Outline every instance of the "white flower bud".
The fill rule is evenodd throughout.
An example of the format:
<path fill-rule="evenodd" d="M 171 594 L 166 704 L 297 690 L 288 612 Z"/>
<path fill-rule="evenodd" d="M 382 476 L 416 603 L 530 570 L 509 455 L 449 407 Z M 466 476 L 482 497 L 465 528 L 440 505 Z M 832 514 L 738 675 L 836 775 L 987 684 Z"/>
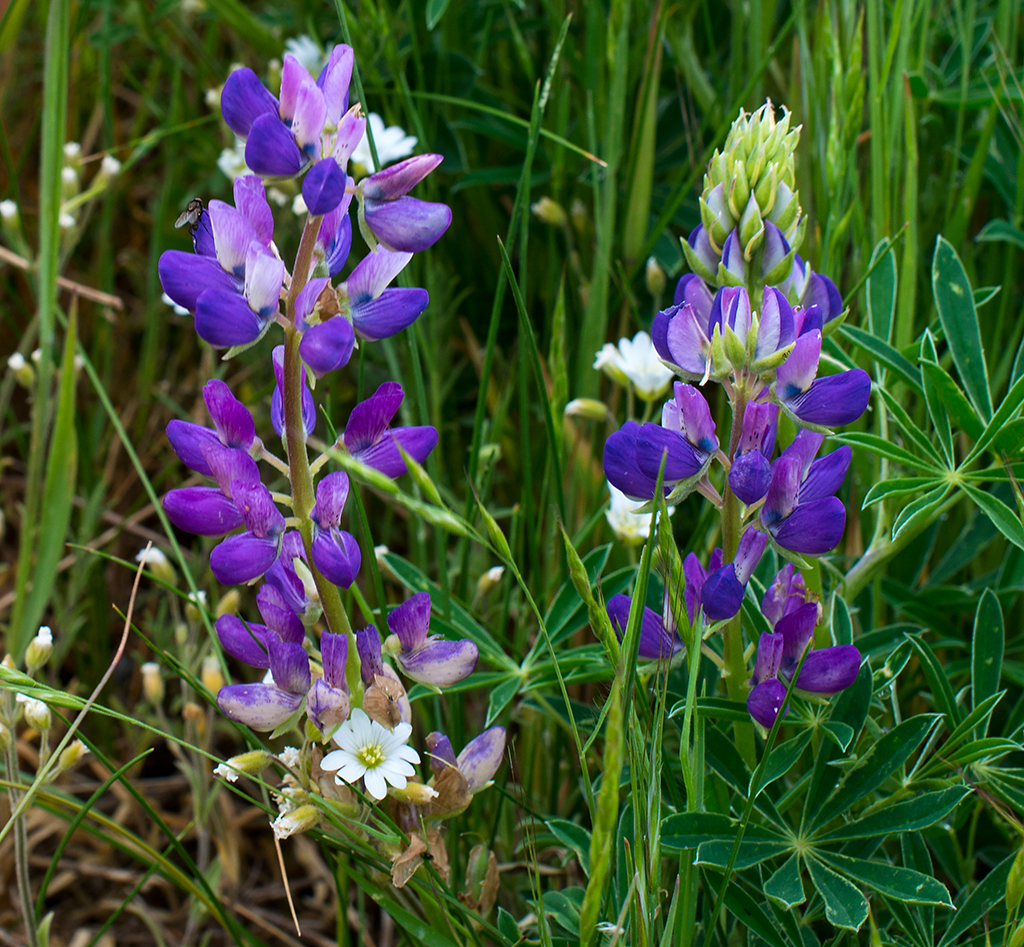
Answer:
<path fill-rule="evenodd" d="M 301 193 L 298 193 L 292 202 L 291 209 L 293 214 L 297 216 L 301 216 L 308 213 L 308 208 Z"/>
<path fill-rule="evenodd" d="M 76 218 L 69 213 L 63 212 L 59 216 L 59 226 L 62 231 L 67 231 L 73 229 L 76 224 Z"/>
<path fill-rule="evenodd" d="M 27 390 L 32 390 L 34 386 L 35 374 L 32 367 L 20 352 L 16 352 L 8 357 L 7 363 L 8 367 L 14 374 L 17 383 Z"/>
<path fill-rule="evenodd" d="M 53 775 L 55 776 L 71 769 L 79 763 L 82 758 L 89 752 L 84 743 L 80 740 L 76 739 L 65 748 L 61 753 Z"/>
<path fill-rule="evenodd" d="M 667 283 L 667 277 L 665 271 L 660 265 L 656 257 L 652 255 L 648 258 L 645 269 L 645 281 L 648 291 L 652 297 L 658 298 L 664 293 Z"/>
<path fill-rule="evenodd" d="M 205 104 L 211 109 L 219 109 L 220 106 L 221 88 L 209 88 L 205 91 L 204 98 Z"/>
<path fill-rule="evenodd" d="M 0 218 L 4 221 L 16 221 L 19 215 L 18 206 L 13 200 L 7 199 L 0 202 Z"/>
<path fill-rule="evenodd" d="M 225 682 L 218 658 L 214 655 L 210 655 L 203 659 L 201 671 L 201 681 L 208 691 L 214 694 L 218 693 L 221 688 L 225 686 Z"/>
<path fill-rule="evenodd" d="M 175 570 L 162 550 L 154 546 L 151 546 L 147 549 L 140 550 L 135 557 L 136 562 L 143 563 L 154 576 L 168 583 L 173 583 L 176 578 Z"/>
<path fill-rule="evenodd" d="M 505 566 L 494 566 L 482 574 L 477 581 L 477 594 L 484 595 L 488 593 L 500 584 L 504 574 Z"/>
<path fill-rule="evenodd" d="M 101 162 L 99 173 L 107 177 L 113 177 L 119 174 L 123 164 L 117 159 L 110 155 L 105 155 Z"/>
<path fill-rule="evenodd" d="M 552 226 L 564 227 L 568 220 L 567 215 L 563 207 L 546 195 L 531 205 L 531 211 L 542 222 Z"/>
<path fill-rule="evenodd" d="M 252 776 L 259 775 L 270 763 L 273 758 L 271 754 L 263 750 L 253 750 L 232 757 L 212 770 L 215 775 L 233 783 L 237 781 L 239 775 L 247 775 Z"/>
<path fill-rule="evenodd" d="M 53 645 L 52 630 L 46 625 L 39 627 L 37 634 L 29 644 L 26 651 L 26 665 L 30 674 L 47 663 L 52 653 Z"/>
<path fill-rule="evenodd" d="M 294 834 L 304 832 L 316 826 L 319 821 L 320 815 L 319 810 L 314 805 L 306 804 L 281 814 L 272 823 L 272 828 L 275 836 L 278 840 L 287 838 Z"/>
<path fill-rule="evenodd" d="M 564 410 L 564 417 L 581 417 L 589 420 L 600 421 L 607 420 L 610 413 L 607 405 L 595 399 L 580 398 L 569 401 Z"/>
<path fill-rule="evenodd" d="M 65 162 L 72 163 L 77 161 L 81 154 L 81 146 L 78 142 L 70 141 L 63 146 L 63 151 Z"/>
<path fill-rule="evenodd" d="M 293 769 L 298 768 L 300 761 L 300 751 L 297 747 L 286 746 L 277 758 L 286 766 Z"/>
<path fill-rule="evenodd" d="M 51 725 L 51 714 L 47 705 L 40 700 L 21 694 L 16 694 L 16 701 L 23 706 L 24 715 L 27 722 L 33 729 L 40 733 L 48 732 Z"/>
<path fill-rule="evenodd" d="M 155 662 L 146 662 L 141 667 L 143 693 L 147 700 L 156 707 L 161 705 L 165 695 L 165 687 L 159 664 Z"/>

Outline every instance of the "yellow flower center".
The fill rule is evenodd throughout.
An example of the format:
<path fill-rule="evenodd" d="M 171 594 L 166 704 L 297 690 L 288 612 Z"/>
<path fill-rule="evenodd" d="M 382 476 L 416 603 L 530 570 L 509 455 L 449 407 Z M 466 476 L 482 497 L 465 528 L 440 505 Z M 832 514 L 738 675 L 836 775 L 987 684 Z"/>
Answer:
<path fill-rule="evenodd" d="M 355 755 L 358 761 L 368 769 L 373 769 L 382 763 L 385 757 L 380 745 L 372 744 L 360 748 Z"/>

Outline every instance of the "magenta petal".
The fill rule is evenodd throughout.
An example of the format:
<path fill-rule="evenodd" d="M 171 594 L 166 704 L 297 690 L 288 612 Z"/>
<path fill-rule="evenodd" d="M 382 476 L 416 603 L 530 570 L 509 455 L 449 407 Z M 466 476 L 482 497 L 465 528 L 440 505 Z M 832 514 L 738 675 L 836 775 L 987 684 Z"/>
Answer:
<path fill-rule="evenodd" d="M 364 204 L 365 219 L 372 232 L 385 247 L 399 252 L 419 252 L 432 246 L 448 228 L 452 219 L 451 209 L 447 204 L 426 202 L 406 196 L 396 200 L 378 201 L 367 199 Z"/>
<path fill-rule="evenodd" d="M 851 645 L 840 645 L 812 651 L 807 657 L 795 685 L 803 690 L 826 695 L 833 694 L 850 686 L 857 677 L 861 661 L 861 655 L 857 648 Z"/>
<path fill-rule="evenodd" d="M 346 175 L 333 158 L 325 158 L 314 165 L 303 179 L 302 188 L 303 199 L 310 213 L 316 216 L 322 216 L 338 207 L 345 193 Z"/>
<path fill-rule="evenodd" d="M 284 691 L 275 686 L 257 683 L 229 685 L 220 689 L 217 698 L 218 707 L 228 719 L 239 722 L 259 731 L 271 731 L 289 719 L 302 703 L 302 696 Z"/>
<path fill-rule="evenodd" d="M 201 293 L 209 289 L 214 289 L 229 293 L 240 291 L 241 283 L 224 269 L 215 258 L 169 249 L 161 255 L 158 266 L 158 272 L 164 292 L 177 304 L 195 313 Z"/>
<path fill-rule="evenodd" d="M 387 619 L 389 630 L 399 637 L 404 652 L 411 652 L 421 647 L 427 639 L 431 607 L 430 593 L 421 592 L 416 594 L 399 606 L 389 612 Z"/>
<path fill-rule="evenodd" d="M 744 587 L 737 578 L 734 564 L 730 563 L 723 566 L 708 576 L 701 589 L 701 603 L 705 614 L 711 621 L 721 621 L 730 619 L 738 613 L 742 604 Z"/>
<path fill-rule="evenodd" d="M 799 503 L 803 503 L 835 494 L 843 482 L 852 458 L 852 449 L 845 445 L 838 449 L 812 462 L 798 492 Z"/>
<path fill-rule="evenodd" d="M 362 338 L 372 342 L 391 337 L 411 325 L 425 309 L 430 301 L 426 290 L 419 288 L 393 288 L 384 290 L 379 297 L 368 301 L 352 304 L 351 310 L 355 331 Z"/>
<path fill-rule="evenodd" d="M 871 381 L 867 373 L 859 368 L 815 380 L 805 392 L 783 399 L 785 404 L 801 421 L 826 427 L 837 427 L 849 424 L 858 419 L 866 409 L 870 395 Z"/>
<path fill-rule="evenodd" d="M 246 164 L 257 174 L 268 176 L 293 176 L 305 165 L 306 160 L 296 143 L 291 131 L 283 124 L 277 114 L 266 113 L 258 117 L 252 124 L 246 144 L 245 153 Z"/>
<path fill-rule="evenodd" d="M 494 776 L 501 763 L 506 743 L 506 732 L 504 727 L 492 726 L 466 745 L 456 760 L 457 769 L 467 778 L 470 792 L 473 793 L 484 787 Z"/>
<path fill-rule="evenodd" d="M 808 602 L 781 617 L 775 625 L 775 631 L 783 636 L 784 644 L 783 657 L 791 664 L 798 662 L 807 644 L 810 640 L 816 623 L 818 619 L 818 602 Z"/>
<path fill-rule="evenodd" d="M 759 684 L 752 689 L 747 699 L 747 708 L 750 715 L 754 720 L 766 729 L 770 729 L 774 724 L 786 695 L 786 687 L 777 679 L 773 678 Z"/>
<path fill-rule="evenodd" d="M 265 196 L 265 188 L 261 179 L 255 175 L 242 175 L 235 179 L 233 189 L 235 206 L 252 225 L 258 240 L 263 246 L 269 246 L 273 238 L 273 215 Z"/>
<path fill-rule="evenodd" d="M 401 161 L 364 179 L 362 183 L 364 197 L 377 201 L 388 201 L 404 196 L 443 161 L 443 156 L 436 154 L 421 154 Z"/>
<path fill-rule="evenodd" d="M 353 408 L 346 425 L 344 436 L 345 447 L 353 453 L 369 448 L 381 438 L 400 406 L 404 396 L 402 386 L 396 382 L 385 382 L 367 399 L 359 403 Z"/>
<path fill-rule="evenodd" d="M 374 624 L 355 632 L 358 656 L 360 660 L 360 673 L 364 684 L 368 685 L 373 683 L 374 677 L 384 673 L 384 667 L 382 657 L 380 634 Z"/>
<path fill-rule="evenodd" d="M 224 649 L 233 657 L 251 666 L 259 668 L 269 668 L 270 660 L 267 648 L 271 638 L 277 639 L 265 626 L 254 623 L 246 623 L 236 615 L 226 614 L 217 619 L 216 626 L 217 635 Z"/>
<path fill-rule="evenodd" d="M 222 443 L 231 448 L 249 449 L 252 445 L 255 437 L 255 428 L 254 421 L 250 413 L 232 393 L 226 383 L 218 379 L 212 379 L 206 383 L 203 389 L 204 400 Z"/>
<path fill-rule="evenodd" d="M 361 563 L 361 553 L 357 542 L 353 536 L 347 532 L 336 528 L 326 530 L 317 530 L 311 548 L 313 563 L 323 576 L 334 584 L 343 588 L 349 588 L 358 573 Z"/>
<path fill-rule="evenodd" d="M 283 690 L 298 694 L 305 694 L 310 687 L 311 675 L 308 655 L 301 644 L 272 640 L 269 643 L 269 654 L 270 668 L 275 684 Z"/>
<path fill-rule="evenodd" d="M 438 687 L 448 687 L 468 677 L 475 668 L 479 655 L 478 647 L 475 643 L 467 639 L 456 641 L 437 639 L 429 642 L 419 649 L 410 653 L 403 652 L 397 655 L 397 660 L 405 675 L 416 681 Z"/>
<path fill-rule="evenodd" d="M 213 549 L 210 556 L 210 566 L 217 580 L 224 585 L 238 585 L 247 583 L 263 575 L 277 561 L 278 551 L 278 541 L 270 538 L 258 538 L 247 532 L 241 534 L 230 536 Z"/>
<path fill-rule="evenodd" d="M 428 734 L 425 741 L 430 759 L 430 766 L 434 775 L 438 775 L 449 767 L 457 769 L 457 762 L 451 742 L 446 735 L 437 730 Z"/>
<path fill-rule="evenodd" d="M 246 138 L 254 121 L 263 114 L 270 113 L 276 120 L 278 112 L 278 101 L 263 85 L 251 69 L 243 68 L 232 72 L 227 79 L 221 92 L 220 103 L 223 117 L 228 126 L 241 138 Z"/>
<path fill-rule="evenodd" d="M 251 309 L 244 297 L 235 293 L 216 289 L 207 289 L 199 296 L 195 317 L 195 328 L 198 335 L 216 349 L 251 343 L 257 339 L 267 322 Z"/>
<path fill-rule="evenodd" d="M 729 486 L 735 496 L 745 504 L 750 505 L 765 497 L 772 479 L 771 464 L 759 450 L 752 450 L 737 457 L 734 461 L 728 475 Z"/>
<path fill-rule="evenodd" d="M 837 497 L 827 497 L 797 506 L 789 517 L 771 531 L 776 543 L 782 547 L 801 554 L 820 555 L 832 550 L 841 540 L 845 526 L 845 507 Z"/>
<path fill-rule="evenodd" d="M 347 689 L 347 680 L 345 674 L 347 658 L 348 640 L 347 635 L 322 632 L 320 646 L 324 679 L 331 687 L 343 689 Z"/>
<path fill-rule="evenodd" d="M 197 535 L 221 536 L 242 525 L 241 516 L 235 504 L 219 489 L 212 487 L 196 486 L 169 491 L 164 497 L 163 506 L 172 523 L 179 528 Z"/>
<path fill-rule="evenodd" d="M 201 425 L 174 419 L 167 423 L 166 433 L 177 456 L 189 468 L 204 475 L 212 477 L 213 473 L 205 456 L 205 449 L 222 446 L 215 432 Z"/>
<path fill-rule="evenodd" d="M 311 327 L 304 332 L 300 341 L 300 354 L 303 361 L 318 379 L 327 374 L 346 365 L 351 357 L 355 342 L 355 335 L 352 325 L 342 316 L 335 316 L 327 321 Z"/>
<path fill-rule="evenodd" d="M 654 496 L 656 482 L 641 471 L 637 462 L 637 442 L 641 426 L 634 421 L 627 421 L 620 430 L 609 436 L 604 445 L 603 466 L 606 477 L 613 485 L 628 497 L 639 500 L 651 500 Z"/>

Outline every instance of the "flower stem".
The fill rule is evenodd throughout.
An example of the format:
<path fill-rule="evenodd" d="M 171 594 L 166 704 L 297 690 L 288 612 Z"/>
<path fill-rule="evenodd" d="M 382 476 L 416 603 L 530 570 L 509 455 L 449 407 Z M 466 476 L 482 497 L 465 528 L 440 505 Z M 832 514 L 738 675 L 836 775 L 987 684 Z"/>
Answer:
<path fill-rule="evenodd" d="M 738 614 L 725 626 L 723 639 L 724 649 L 724 674 L 728 696 L 733 701 L 745 702 L 746 696 L 746 669 L 740 615 Z M 740 535 L 740 504 L 725 478 L 721 511 L 723 563 L 733 562 L 737 551 Z M 732 424 L 730 438 L 729 456 L 733 458 L 740 439 L 748 392 L 742 378 L 736 386 L 732 405 Z M 751 770 L 756 763 L 753 727 L 750 722 L 734 722 L 734 736 L 738 750 Z"/>
<path fill-rule="evenodd" d="M 38 947 L 38 936 L 30 881 L 27 839 L 24 815 L 16 815 L 14 821 L 15 871 L 21 909 L 23 917 L 27 942 L 31 947 Z M 19 768 L 13 722 L 12 718 L 10 741 L 5 754 L 5 764 L 9 786 L 8 792 L 11 811 L 16 813 L 20 797 L 15 787 L 18 782 Z"/>
<path fill-rule="evenodd" d="M 298 530 L 302 538 L 308 563 L 319 594 L 325 622 L 330 632 L 347 635 L 349 659 L 346 663 L 346 675 L 350 689 L 356 691 L 361 681 L 355 639 L 337 587 L 323 576 L 316 567 L 312 557 L 313 523 L 310 516 L 315 500 L 313 480 L 306 445 L 306 433 L 302 414 L 303 386 L 301 357 L 299 351 L 301 335 L 294 327 L 294 301 L 307 281 L 321 218 L 309 216 L 300 242 L 286 305 L 288 324 L 285 329 L 283 403 L 286 447 L 293 502 L 293 512 L 298 521 Z"/>

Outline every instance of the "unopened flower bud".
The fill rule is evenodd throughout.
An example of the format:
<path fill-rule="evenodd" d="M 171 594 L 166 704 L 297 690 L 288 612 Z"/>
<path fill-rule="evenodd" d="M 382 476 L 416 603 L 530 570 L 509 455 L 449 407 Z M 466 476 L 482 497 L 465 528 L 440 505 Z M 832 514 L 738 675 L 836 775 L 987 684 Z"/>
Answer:
<path fill-rule="evenodd" d="M 40 627 L 36 635 L 28 645 L 25 656 L 27 671 L 31 674 L 47 663 L 52 653 L 53 647 L 52 630 L 46 625 Z"/>
<path fill-rule="evenodd" d="M 69 213 L 63 211 L 59 216 L 58 221 L 60 229 L 65 232 L 74 228 L 77 222 L 75 217 Z"/>
<path fill-rule="evenodd" d="M 398 801 L 416 805 L 425 805 L 437 798 L 439 794 L 433 787 L 417 782 L 409 781 L 403 789 L 389 788 L 389 795 Z"/>
<path fill-rule="evenodd" d="M 487 443 L 481 446 L 478 456 L 479 465 L 484 468 L 496 463 L 501 459 L 502 455 L 500 444 L 496 443 Z"/>
<path fill-rule="evenodd" d="M 219 618 L 227 614 L 237 614 L 241 601 L 240 591 L 236 588 L 232 588 L 221 597 L 216 606 L 216 617 Z"/>
<path fill-rule="evenodd" d="M 188 596 L 188 601 L 185 608 L 185 613 L 189 621 L 196 622 L 200 621 L 200 609 L 206 610 L 206 592 L 201 590 L 197 592 L 190 592 Z"/>
<path fill-rule="evenodd" d="M 551 226 L 564 227 L 568 219 L 566 212 L 560 204 L 548 197 L 544 196 L 531 205 L 532 212 L 540 221 Z"/>
<path fill-rule="evenodd" d="M 16 664 L 12 655 L 8 653 L 0 661 L 0 665 L 9 670 L 16 670 Z"/>
<path fill-rule="evenodd" d="M 225 682 L 218 658 L 214 655 L 209 655 L 203 659 L 201 670 L 201 681 L 208 691 L 215 694 L 225 685 Z"/>
<path fill-rule="evenodd" d="M 1016 927 L 1010 939 L 1008 947 L 1024 947 L 1024 920 Z"/>
<path fill-rule="evenodd" d="M 17 702 L 22 705 L 26 722 L 35 730 L 40 733 L 46 733 L 51 727 L 51 713 L 47 705 L 40 700 L 19 693 L 16 697 Z"/>
<path fill-rule="evenodd" d="M 6 199 L 0 202 L 0 221 L 7 223 L 17 223 L 19 216 L 18 206 L 14 200 Z"/>
<path fill-rule="evenodd" d="M 175 643 L 180 647 L 185 645 L 188 640 L 189 634 L 188 625 L 184 622 L 177 622 L 174 627 L 174 633 Z"/>
<path fill-rule="evenodd" d="M 306 804 L 281 814 L 271 823 L 275 838 L 279 839 L 285 839 L 296 833 L 301 833 L 313 828 L 318 824 L 320 817 L 319 809 L 311 804 Z"/>
<path fill-rule="evenodd" d="M 80 189 L 79 175 L 75 167 L 66 166 L 62 169 L 61 176 L 61 192 L 63 200 L 67 200 L 77 195 Z"/>
<path fill-rule="evenodd" d="M 101 162 L 98 174 L 104 179 L 108 179 L 117 176 L 120 172 L 123 164 L 117 159 L 110 155 L 105 155 Z"/>
<path fill-rule="evenodd" d="M 611 414 L 606 404 L 595 399 L 580 398 L 569 401 L 564 410 L 564 417 L 579 417 L 595 421 L 606 421 Z"/>
<path fill-rule="evenodd" d="M 274 756 L 263 750 L 253 750 L 235 756 L 216 766 L 213 771 L 214 775 L 233 783 L 237 781 L 239 775 L 246 775 L 253 776 L 258 775 L 269 766 Z"/>
<path fill-rule="evenodd" d="M 165 687 L 159 664 L 155 662 L 146 662 L 141 667 L 143 693 L 146 699 L 155 706 L 161 706 L 165 695 Z"/>
<path fill-rule="evenodd" d="M 665 271 L 660 265 L 656 257 L 652 255 L 648 258 L 645 269 L 645 281 L 648 291 L 653 298 L 657 299 L 661 297 L 665 290 L 667 283 L 667 277 Z"/>
<path fill-rule="evenodd" d="M 136 562 L 143 563 L 154 576 L 169 584 L 174 583 L 176 579 L 176 573 L 164 552 L 155 546 L 151 546 L 147 549 L 140 550 L 135 557 Z"/>
<path fill-rule="evenodd" d="M 481 595 L 485 595 L 499 585 L 504 575 L 505 567 L 499 565 L 489 569 L 480 576 L 477 582 L 477 593 Z"/>
<path fill-rule="evenodd" d="M 65 165 L 76 165 L 80 162 L 81 150 L 81 146 L 78 142 L 70 141 L 65 143 L 63 149 L 64 161 Z"/>
<path fill-rule="evenodd" d="M 8 357 L 7 363 L 8 367 L 14 374 L 15 378 L 19 385 L 28 390 L 34 389 L 35 375 L 32 367 L 20 352 L 16 352 Z"/>
<path fill-rule="evenodd" d="M 79 763 L 83 756 L 89 752 L 82 740 L 75 739 L 61 752 L 54 775 L 68 771 L 74 767 Z"/>

